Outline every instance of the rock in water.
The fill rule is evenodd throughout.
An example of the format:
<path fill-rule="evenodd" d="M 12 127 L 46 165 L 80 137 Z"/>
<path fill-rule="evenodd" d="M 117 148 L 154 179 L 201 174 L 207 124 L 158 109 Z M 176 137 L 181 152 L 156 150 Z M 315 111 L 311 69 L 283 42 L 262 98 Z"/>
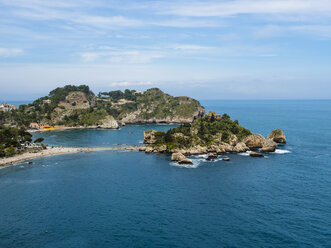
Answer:
<path fill-rule="evenodd" d="M 254 134 L 245 138 L 243 141 L 246 145 L 247 147 L 251 149 L 258 148 L 262 148 L 264 143 L 265 143 L 266 139 L 260 134 Z"/>
<path fill-rule="evenodd" d="M 225 157 L 221 160 L 226 161 L 230 161 L 230 158 L 229 157 Z"/>
<path fill-rule="evenodd" d="M 255 152 L 251 152 L 250 155 L 252 157 L 264 157 L 264 155 L 260 153 Z"/>
<path fill-rule="evenodd" d="M 270 140 L 272 140 L 277 143 L 286 144 L 286 138 L 282 130 L 280 129 L 274 129 L 276 130 L 272 130 L 272 132 L 268 135 L 267 139 Z"/>
<path fill-rule="evenodd" d="M 217 153 L 210 153 L 206 159 L 206 160 L 211 161 L 209 160 L 213 160 L 217 158 L 218 158 L 218 157 Z"/>
<path fill-rule="evenodd" d="M 180 164 L 188 164 L 193 165 L 192 161 L 187 158 L 186 156 L 181 153 L 173 153 L 171 157 L 172 162 L 173 161 L 177 161 Z"/>
<path fill-rule="evenodd" d="M 242 153 L 250 150 L 246 145 L 245 143 L 241 142 L 240 142 L 234 147 L 233 151 L 238 153 Z"/>
<path fill-rule="evenodd" d="M 139 149 L 137 150 L 142 151 L 146 151 L 146 148 L 148 147 L 139 147 Z"/>
<path fill-rule="evenodd" d="M 263 152 L 273 152 L 275 151 L 277 147 L 277 143 L 272 140 L 266 140 L 264 144 L 263 145 L 263 146 L 260 151 Z"/>

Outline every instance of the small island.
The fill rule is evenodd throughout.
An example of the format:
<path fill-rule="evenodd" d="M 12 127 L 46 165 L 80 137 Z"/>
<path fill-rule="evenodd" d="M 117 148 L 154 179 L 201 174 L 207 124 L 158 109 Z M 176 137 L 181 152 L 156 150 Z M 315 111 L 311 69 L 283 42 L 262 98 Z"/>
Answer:
<path fill-rule="evenodd" d="M 229 115 L 225 114 L 221 116 L 212 112 L 207 115 L 197 119 L 191 123 L 187 123 L 166 132 L 153 130 L 149 130 L 144 133 L 144 140 L 145 146 L 138 149 L 147 153 L 167 153 L 172 154 L 171 160 L 176 161 L 180 164 L 193 164 L 186 156 L 204 154 L 208 154 L 207 160 L 212 160 L 226 153 L 241 153 L 250 151 L 250 156 L 255 157 L 264 157 L 263 153 L 267 153 L 275 151 L 279 143 L 286 144 L 286 139 L 282 130 L 278 129 L 274 130 L 269 134 L 267 139 L 260 134 L 254 134 L 249 130 L 241 126 L 237 120 L 231 120 Z M 229 161 L 229 157 L 224 157 L 224 161 Z M 258 153 L 256 149 L 260 149 Z"/>

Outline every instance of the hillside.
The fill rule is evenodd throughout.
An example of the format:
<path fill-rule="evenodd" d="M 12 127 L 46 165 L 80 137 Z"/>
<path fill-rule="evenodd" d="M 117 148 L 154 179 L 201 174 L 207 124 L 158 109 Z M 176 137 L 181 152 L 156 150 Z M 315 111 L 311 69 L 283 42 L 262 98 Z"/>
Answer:
<path fill-rule="evenodd" d="M 196 118 L 204 115 L 205 110 L 198 101 L 188 97 L 174 97 L 164 93 L 160 89 L 154 88 L 141 93 L 134 90 L 100 92 L 97 97 L 86 85 L 76 86 L 68 85 L 62 88 L 57 88 L 51 91 L 48 96 L 42 97 L 27 105 L 21 105 L 18 110 L 5 113 L 0 113 L 0 124 L 15 125 L 22 125 L 28 127 L 30 123 L 37 123 L 40 125 L 58 125 L 66 127 L 85 127 L 118 128 L 118 122 L 123 125 L 130 123 L 190 123 Z"/>
<path fill-rule="evenodd" d="M 103 109 L 108 109 L 109 114 L 115 117 L 115 119 L 123 123 L 180 123 L 188 123 L 192 122 L 194 118 L 204 116 L 205 110 L 198 101 L 188 97 L 174 97 L 166 94 L 157 88 L 153 88 L 144 92 L 140 92 L 127 90 L 124 93 L 120 91 L 104 92 L 99 95 L 98 102 L 97 104 L 101 105 Z"/>

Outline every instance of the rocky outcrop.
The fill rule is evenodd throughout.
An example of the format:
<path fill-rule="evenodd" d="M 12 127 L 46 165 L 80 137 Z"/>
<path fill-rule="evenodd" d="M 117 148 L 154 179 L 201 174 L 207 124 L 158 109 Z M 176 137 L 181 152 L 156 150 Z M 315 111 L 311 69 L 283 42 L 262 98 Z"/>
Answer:
<path fill-rule="evenodd" d="M 158 146 L 153 149 L 153 152 L 158 153 L 163 153 L 167 152 L 167 146 L 165 145 L 160 145 L 162 146 Z"/>
<path fill-rule="evenodd" d="M 226 149 L 223 147 L 215 145 L 210 145 L 212 146 L 208 147 L 207 151 L 210 152 L 218 154 L 221 154 L 226 153 Z"/>
<path fill-rule="evenodd" d="M 282 130 L 280 129 L 274 129 L 276 130 L 272 130 L 272 132 L 268 135 L 267 139 L 270 140 L 274 141 L 274 142 L 282 144 L 286 144 L 286 138 Z"/>
<path fill-rule="evenodd" d="M 241 153 L 246 152 L 250 150 L 246 145 L 244 142 L 240 142 L 238 143 L 237 143 L 235 147 L 234 146 L 233 151 L 237 153 Z"/>
<path fill-rule="evenodd" d="M 245 138 L 243 141 L 249 149 L 251 149 L 262 148 L 264 143 L 265 143 L 266 139 L 260 134 L 254 134 Z"/>
<path fill-rule="evenodd" d="M 210 161 L 211 160 L 217 159 L 218 158 L 218 154 L 216 153 L 210 153 L 206 159 L 206 160 Z"/>
<path fill-rule="evenodd" d="M 145 131 L 144 134 L 144 143 L 147 144 L 155 144 L 156 140 L 155 134 L 158 132 L 155 130 L 147 130 L 149 131 Z"/>
<path fill-rule="evenodd" d="M 197 147 L 193 147 L 185 150 L 187 151 L 184 153 L 188 154 L 193 155 L 203 154 L 207 153 L 207 148 L 205 147 L 199 146 L 195 146 Z"/>
<path fill-rule="evenodd" d="M 222 142 L 222 143 L 219 147 L 219 149 L 223 151 L 224 153 L 229 152 L 233 152 L 233 146 L 230 145 L 230 144 Z"/>
<path fill-rule="evenodd" d="M 101 125 L 98 126 L 98 127 L 106 129 L 118 129 L 119 127 L 118 123 L 117 122 L 112 116 L 109 116 L 105 118 L 106 119 L 101 120 Z"/>
<path fill-rule="evenodd" d="M 238 140 L 237 136 L 232 134 L 229 139 L 229 143 L 231 146 L 235 146 L 238 142 Z"/>
<path fill-rule="evenodd" d="M 264 153 L 273 152 L 275 151 L 277 147 L 277 143 L 272 140 L 266 140 L 263 145 L 260 151 Z"/>
<path fill-rule="evenodd" d="M 191 165 L 193 164 L 191 160 L 186 157 L 186 156 L 181 153 L 173 153 L 171 157 L 172 162 L 173 161 L 177 161 L 180 164 L 187 164 Z"/>
<path fill-rule="evenodd" d="M 230 161 L 230 158 L 228 157 L 223 157 L 222 160 L 225 161 Z"/>
<path fill-rule="evenodd" d="M 264 157 L 264 155 L 260 153 L 256 152 L 251 152 L 250 155 L 252 157 Z"/>

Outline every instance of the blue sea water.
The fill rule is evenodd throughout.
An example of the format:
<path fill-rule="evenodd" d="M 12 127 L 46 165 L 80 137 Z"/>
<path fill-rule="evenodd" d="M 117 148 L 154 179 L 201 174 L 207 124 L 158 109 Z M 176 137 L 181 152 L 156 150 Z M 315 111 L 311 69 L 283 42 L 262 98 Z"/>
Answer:
<path fill-rule="evenodd" d="M 47 157 L 36 159 L 33 164 L 22 163 L 0 170 L 0 247 L 196 247 L 331 247 L 331 101 L 201 101 L 208 110 L 226 113 L 254 132 L 266 135 L 274 128 L 283 128 L 287 137 L 288 144 L 279 148 L 278 153 L 271 154 L 264 158 L 254 158 L 230 153 L 231 161 L 204 162 L 200 159 L 194 159 L 197 166 L 190 169 L 171 163 L 168 155 L 147 154 L 136 152 L 120 152 L 104 151 Z M 172 126 L 146 125 L 125 126 L 120 130 L 91 130 L 52 132 L 34 135 L 43 135 L 47 144 L 74 146 L 104 146 L 140 143 L 144 130 L 154 128 L 166 129 Z"/>

